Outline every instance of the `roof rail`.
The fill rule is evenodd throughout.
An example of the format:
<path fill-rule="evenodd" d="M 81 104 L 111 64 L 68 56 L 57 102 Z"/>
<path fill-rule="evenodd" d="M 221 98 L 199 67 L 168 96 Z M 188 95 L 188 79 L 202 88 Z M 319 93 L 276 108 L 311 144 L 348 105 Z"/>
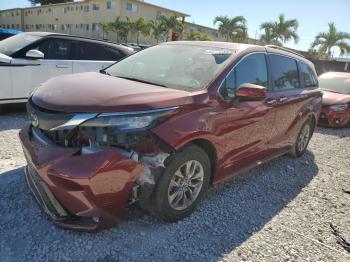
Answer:
<path fill-rule="evenodd" d="M 276 49 L 292 53 L 301 57 L 306 58 L 301 54 L 288 48 L 282 47 L 275 45 L 265 45 L 265 47 Z"/>

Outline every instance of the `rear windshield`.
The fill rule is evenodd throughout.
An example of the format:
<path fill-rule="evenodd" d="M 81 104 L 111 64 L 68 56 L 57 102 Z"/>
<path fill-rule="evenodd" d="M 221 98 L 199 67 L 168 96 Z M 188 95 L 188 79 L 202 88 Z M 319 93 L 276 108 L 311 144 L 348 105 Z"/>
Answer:
<path fill-rule="evenodd" d="M 138 80 L 176 89 L 182 89 L 190 91 L 201 89 L 207 86 L 223 68 L 227 65 L 229 58 L 232 54 L 232 50 L 226 49 L 199 46 L 183 45 L 176 44 L 176 45 L 167 44 L 151 47 L 133 55 L 121 61 L 106 69 L 107 73 L 113 76 Z"/>
<path fill-rule="evenodd" d="M 345 94 L 349 94 L 350 96 L 350 73 L 348 74 L 345 73 L 340 75 L 340 74 L 327 73 L 322 75 L 319 78 L 319 85 L 322 90 L 327 91 Z"/>
<path fill-rule="evenodd" d="M 19 34 L 6 39 L 1 41 L 0 44 L 0 53 L 2 53 L 8 56 L 12 56 L 15 53 L 28 45 L 33 43 L 41 38 L 40 36 L 33 35 L 24 33 L 26 34 Z"/>

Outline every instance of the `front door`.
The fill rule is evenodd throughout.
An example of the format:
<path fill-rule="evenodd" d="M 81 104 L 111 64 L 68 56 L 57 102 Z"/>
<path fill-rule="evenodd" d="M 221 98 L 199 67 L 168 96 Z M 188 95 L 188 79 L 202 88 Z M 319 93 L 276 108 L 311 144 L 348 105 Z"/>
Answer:
<path fill-rule="evenodd" d="M 71 41 L 57 38 L 49 38 L 39 43 L 35 46 L 32 46 L 31 49 L 36 49 L 44 53 L 44 59 L 29 59 L 25 57 L 21 58 L 15 58 L 12 63 L 11 70 L 11 74 L 13 90 L 12 94 L 13 98 L 19 98 L 28 97 L 32 90 L 49 79 L 56 76 L 73 73 L 72 72 L 71 47 Z"/>
<path fill-rule="evenodd" d="M 233 171 L 235 172 L 259 163 L 263 160 L 268 149 L 268 142 L 271 137 L 271 131 L 273 130 L 274 116 L 273 109 L 268 103 L 270 95 L 268 91 L 268 96 L 265 100 L 257 101 L 237 101 L 227 106 L 226 113 L 227 117 L 225 141 L 226 141 L 226 147 L 223 176 L 229 176 Z M 265 53 L 255 53 L 243 58 L 227 76 L 224 84 L 227 91 L 227 95 L 231 98 L 235 96 L 235 92 L 242 83 L 250 83 L 262 86 L 268 89 L 269 84 L 266 57 Z"/>

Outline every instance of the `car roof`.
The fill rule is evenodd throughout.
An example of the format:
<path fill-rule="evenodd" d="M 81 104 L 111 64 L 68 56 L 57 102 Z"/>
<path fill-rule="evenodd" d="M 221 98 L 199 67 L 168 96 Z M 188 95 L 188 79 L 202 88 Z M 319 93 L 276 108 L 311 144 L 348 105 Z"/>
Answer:
<path fill-rule="evenodd" d="M 111 46 L 115 48 L 121 49 L 129 53 L 132 51 L 135 51 L 131 48 L 126 46 L 124 46 L 121 44 L 107 41 L 90 38 L 72 35 L 59 33 L 45 32 L 27 32 L 23 33 L 26 34 L 43 37 L 53 36 L 69 38 L 90 42 L 93 42 Z"/>

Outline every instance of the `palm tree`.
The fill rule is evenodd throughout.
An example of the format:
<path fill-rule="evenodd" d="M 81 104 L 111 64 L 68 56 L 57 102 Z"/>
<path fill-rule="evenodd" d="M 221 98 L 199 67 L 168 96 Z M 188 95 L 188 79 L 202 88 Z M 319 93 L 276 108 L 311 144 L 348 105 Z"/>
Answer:
<path fill-rule="evenodd" d="M 100 24 L 102 28 L 103 35 L 103 39 L 105 39 L 105 35 L 108 35 L 108 32 L 112 30 L 112 23 L 105 22 L 101 22 Z"/>
<path fill-rule="evenodd" d="M 135 21 L 130 23 L 131 31 L 131 32 L 136 33 L 137 39 L 137 44 L 139 44 L 139 38 L 140 34 L 145 35 L 143 36 L 148 36 L 150 33 L 150 27 L 149 23 L 147 23 L 143 17 L 141 17 Z"/>
<path fill-rule="evenodd" d="M 299 37 L 296 32 L 298 28 L 299 25 L 297 20 L 295 19 L 290 20 L 286 20 L 284 14 L 280 14 L 278 18 L 278 21 L 274 22 L 266 22 L 261 24 L 260 27 L 261 30 L 264 30 L 264 34 L 261 35 L 260 40 L 264 42 L 264 43 L 280 45 L 289 41 L 293 39 L 295 43 L 297 43 L 299 39 Z"/>
<path fill-rule="evenodd" d="M 192 32 L 188 34 L 187 35 L 186 39 L 188 40 L 203 41 L 212 41 L 213 39 L 212 37 L 206 34 L 196 31 L 197 32 Z"/>
<path fill-rule="evenodd" d="M 158 44 L 159 40 L 159 39 L 162 34 L 166 32 L 166 28 L 165 30 L 164 25 L 160 20 L 155 20 L 154 22 L 153 20 L 149 22 L 149 26 L 151 29 L 152 33 L 151 33 L 154 38 L 154 40 L 155 38 Z"/>
<path fill-rule="evenodd" d="M 117 17 L 115 21 L 115 22 L 112 23 L 112 31 L 116 33 L 117 35 L 117 40 L 119 43 L 119 38 L 126 43 L 127 41 L 128 35 L 131 28 L 131 22 L 129 18 L 127 16 L 125 21 L 123 20 L 119 17 Z"/>
<path fill-rule="evenodd" d="M 176 15 L 174 15 L 169 17 L 163 16 L 162 15 L 159 19 L 163 26 L 166 36 L 166 42 L 167 40 L 168 42 L 170 30 L 173 34 L 174 33 L 181 35 L 183 33 L 184 27 L 184 26 L 180 19 L 179 19 L 180 17 Z"/>
<path fill-rule="evenodd" d="M 227 16 L 217 16 L 214 20 L 214 25 L 219 22 L 219 30 L 220 34 L 226 38 L 226 41 L 230 41 L 228 40 L 239 42 L 245 42 L 248 37 L 246 22 L 246 19 L 242 16 L 238 16 L 231 18 Z"/>
<path fill-rule="evenodd" d="M 330 51 L 334 48 L 338 48 L 340 51 L 340 55 L 343 55 L 347 53 L 350 53 L 350 45 L 348 41 L 349 39 L 350 41 L 350 35 L 349 33 L 337 31 L 336 27 L 334 23 L 329 23 L 328 25 L 329 27 L 328 32 L 322 32 L 318 34 L 315 38 L 314 42 L 311 45 L 312 50 L 313 48 L 318 47 L 318 52 L 322 54 L 324 54 L 328 56 L 331 56 L 332 52 Z"/>

